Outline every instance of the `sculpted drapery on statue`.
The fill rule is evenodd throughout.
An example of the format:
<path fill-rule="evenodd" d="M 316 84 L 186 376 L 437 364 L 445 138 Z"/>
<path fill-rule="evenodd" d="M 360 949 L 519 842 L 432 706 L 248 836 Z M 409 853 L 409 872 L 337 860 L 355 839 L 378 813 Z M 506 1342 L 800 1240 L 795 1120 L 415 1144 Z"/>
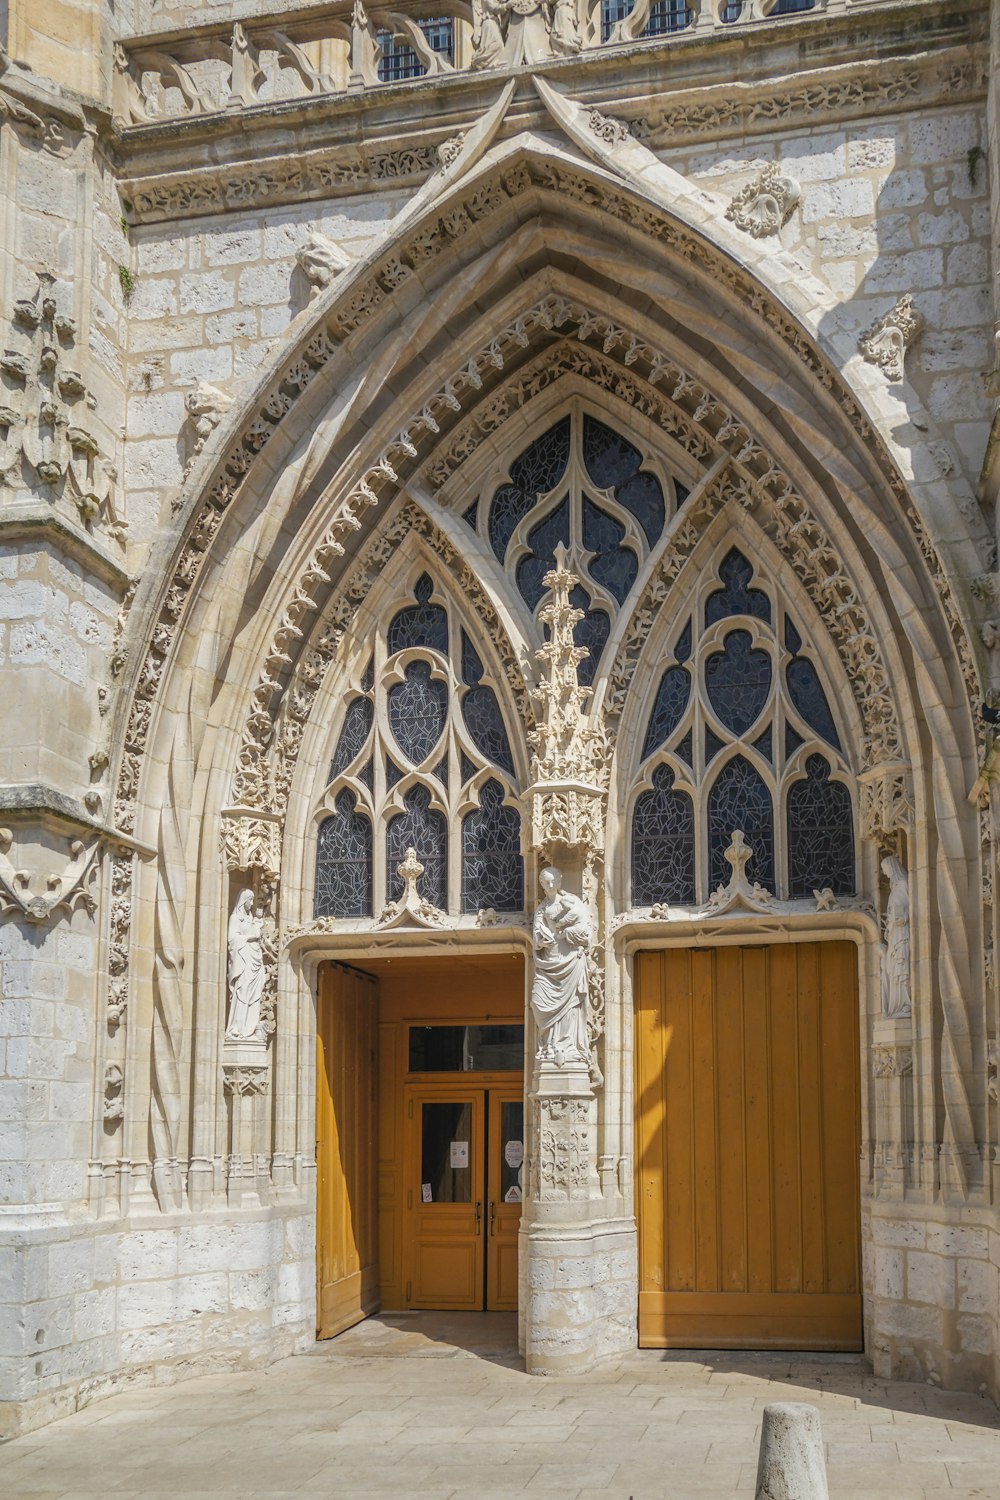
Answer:
<path fill-rule="evenodd" d="M 903 1018 L 911 1016 L 912 1006 L 910 971 L 910 907 L 907 875 L 899 859 L 892 854 L 883 858 L 881 868 L 889 881 L 890 889 L 885 913 L 884 940 L 882 951 L 882 1012 L 886 1018 Z"/>
<path fill-rule="evenodd" d="M 253 891 L 248 888 L 241 891 L 229 922 L 228 935 L 230 1010 L 226 1036 L 230 1040 L 248 1040 L 261 1037 L 261 1004 L 266 978 L 262 947 L 263 925 L 253 909 Z"/>
<path fill-rule="evenodd" d="M 593 940 L 593 927 L 590 914 L 581 898 L 562 890 L 562 872 L 556 868 L 548 867 L 541 871 L 540 882 L 546 897 L 535 914 L 533 929 L 534 968 L 531 995 L 531 1006 L 538 1030 L 536 1060 L 561 1066 L 566 1063 L 587 1062 L 589 1058 L 587 1039 L 588 956 Z"/>
<path fill-rule="evenodd" d="M 574 0 L 473 0 L 474 27 L 472 68 L 479 70 L 497 66 L 541 62 L 556 56 L 578 54 L 582 46 Z"/>

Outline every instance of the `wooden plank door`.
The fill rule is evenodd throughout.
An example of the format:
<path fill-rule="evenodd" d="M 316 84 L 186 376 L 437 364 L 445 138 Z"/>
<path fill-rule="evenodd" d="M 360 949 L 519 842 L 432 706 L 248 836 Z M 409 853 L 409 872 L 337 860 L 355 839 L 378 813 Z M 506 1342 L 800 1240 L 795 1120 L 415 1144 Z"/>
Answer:
<path fill-rule="evenodd" d="M 483 1305 L 484 1246 L 484 1090 L 443 1084 L 434 1086 L 409 1086 L 406 1091 L 406 1224 L 407 1305 L 418 1309 L 481 1310 Z"/>
<path fill-rule="evenodd" d="M 330 963 L 321 970 L 317 1022 L 317 1337 L 329 1338 L 375 1311 L 378 1306 L 376 1158 L 376 1093 L 377 983 L 367 975 Z"/>
<path fill-rule="evenodd" d="M 523 1085 L 513 1089 L 490 1087 L 489 1095 L 487 1183 L 486 1190 L 488 1207 L 486 1310 L 516 1310 L 518 1303 L 518 1238 L 523 1190 L 524 1124 Z"/>
<path fill-rule="evenodd" d="M 856 948 L 850 943 L 831 942 L 640 953 L 636 960 L 636 1166 L 640 1259 L 639 1338 L 646 1347 L 770 1348 L 852 1350 L 862 1347 L 858 1152 L 860 1107 Z"/>

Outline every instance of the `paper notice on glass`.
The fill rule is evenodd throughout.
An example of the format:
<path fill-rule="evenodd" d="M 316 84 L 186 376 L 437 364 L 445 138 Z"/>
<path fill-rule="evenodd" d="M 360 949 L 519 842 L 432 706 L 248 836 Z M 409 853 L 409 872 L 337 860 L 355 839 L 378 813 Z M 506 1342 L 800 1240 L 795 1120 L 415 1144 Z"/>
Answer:
<path fill-rule="evenodd" d="M 423 1183 L 421 1189 L 421 1201 L 424 1203 L 429 1203 L 433 1201 L 432 1196 L 432 1185 L 429 1183 Z"/>
<path fill-rule="evenodd" d="M 513 1139 L 506 1142 L 504 1149 L 504 1156 L 506 1164 L 512 1169 L 516 1169 L 521 1166 L 524 1154 L 524 1149 L 522 1140 Z"/>
<path fill-rule="evenodd" d="M 451 1141 L 450 1146 L 450 1168 L 467 1168 L 469 1164 L 469 1141 Z"/>
<path fill-rule="evenodd" d="M 505 1203 L 520 1203 L 522 1198 L 521 1189 L 515 1186 L 511 1186 L 506 1193 L 504 1199 Z"/>

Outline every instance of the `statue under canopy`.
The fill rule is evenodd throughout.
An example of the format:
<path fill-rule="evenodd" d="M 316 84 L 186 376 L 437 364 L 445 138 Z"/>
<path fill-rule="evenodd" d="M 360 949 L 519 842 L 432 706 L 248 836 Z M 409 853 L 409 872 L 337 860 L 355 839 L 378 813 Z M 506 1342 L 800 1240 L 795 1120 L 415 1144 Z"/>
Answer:
<path fill-rule="evenodd" d="M 911 1016 L 912 1008 L 910 965 L 910 907 L 907 875 L 899 859 L 894 855 L 887 855 L 882 861 L 881 867 L 889 882 L 890 889 L 885 913 L 881 984 L 882 1012 L 886 1018 L 902 1018 Z"/>
<path fill-rule="evenodd" d="M 263 924 L 254 911 L 252 890 L 248 888 L 241 891 L 229 921 L 228 934 L 230 1009 L 225 1036 L 232 1040 L 247 1040 L 261 1037 L 261 1004 L 266 978 L 262 947 Z"/>
<path fill-rule="evenodd" d="M 541 871 L 540 882 L 546 897 L 535 912 L 533 928 L 534 969 L 530 1004 L 538 1027 L 537 1061 L 552 1061 L 560 1066 L 566 1063 L 589 1062 L 587 1037 L 588 955 L 593 939 L 593 928 L 590 913 L 581 898 L 562 890 L 562 873 L 558 868 L 548 867 Z"/>

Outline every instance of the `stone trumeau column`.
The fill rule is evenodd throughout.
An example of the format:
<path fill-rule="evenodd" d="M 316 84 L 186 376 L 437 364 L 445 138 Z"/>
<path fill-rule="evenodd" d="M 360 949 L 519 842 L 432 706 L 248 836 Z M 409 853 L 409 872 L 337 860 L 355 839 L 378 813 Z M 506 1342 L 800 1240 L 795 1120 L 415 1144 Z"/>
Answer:
<path fill-rule="evenodd" d="M 530 869 L 538 881 L 533 929 L 532 1011 L 528 1052 L 528 1160 L 520 1240 L 520 1312 L 523 1350 L 529 1372 L 554 1373 L 584 1370 L 608 1352 L 607 1330 L 623 1323 L 606 1317 L 618 1284 L 623 1304 L 634 1303 L 634 1284 L 619 1273 L 624 1262 L 632 1263 L 630 1243 L 622 1256 L 622 1225 L 609 1222 L 598 1176 L 599 1094 L 603 1083 L 597 1048 L 603 1028 L 603 867 L 608 753 L 603 732 L 589 726 L 586 709 L 591 690 L 578 685 L 577 664 L 587 652 L 574 644 L 573 629 L 583 614 L 569 603 L 578 579 L 566 566 L 566 553 L 557 547 L 557 566 L 543 580 L 552 595 L 538 616 L 549 637 L 537 656 L 543 670 L 536 694 L 540 710 L 534 745 L 531 786 L 527 789 Z"/>

